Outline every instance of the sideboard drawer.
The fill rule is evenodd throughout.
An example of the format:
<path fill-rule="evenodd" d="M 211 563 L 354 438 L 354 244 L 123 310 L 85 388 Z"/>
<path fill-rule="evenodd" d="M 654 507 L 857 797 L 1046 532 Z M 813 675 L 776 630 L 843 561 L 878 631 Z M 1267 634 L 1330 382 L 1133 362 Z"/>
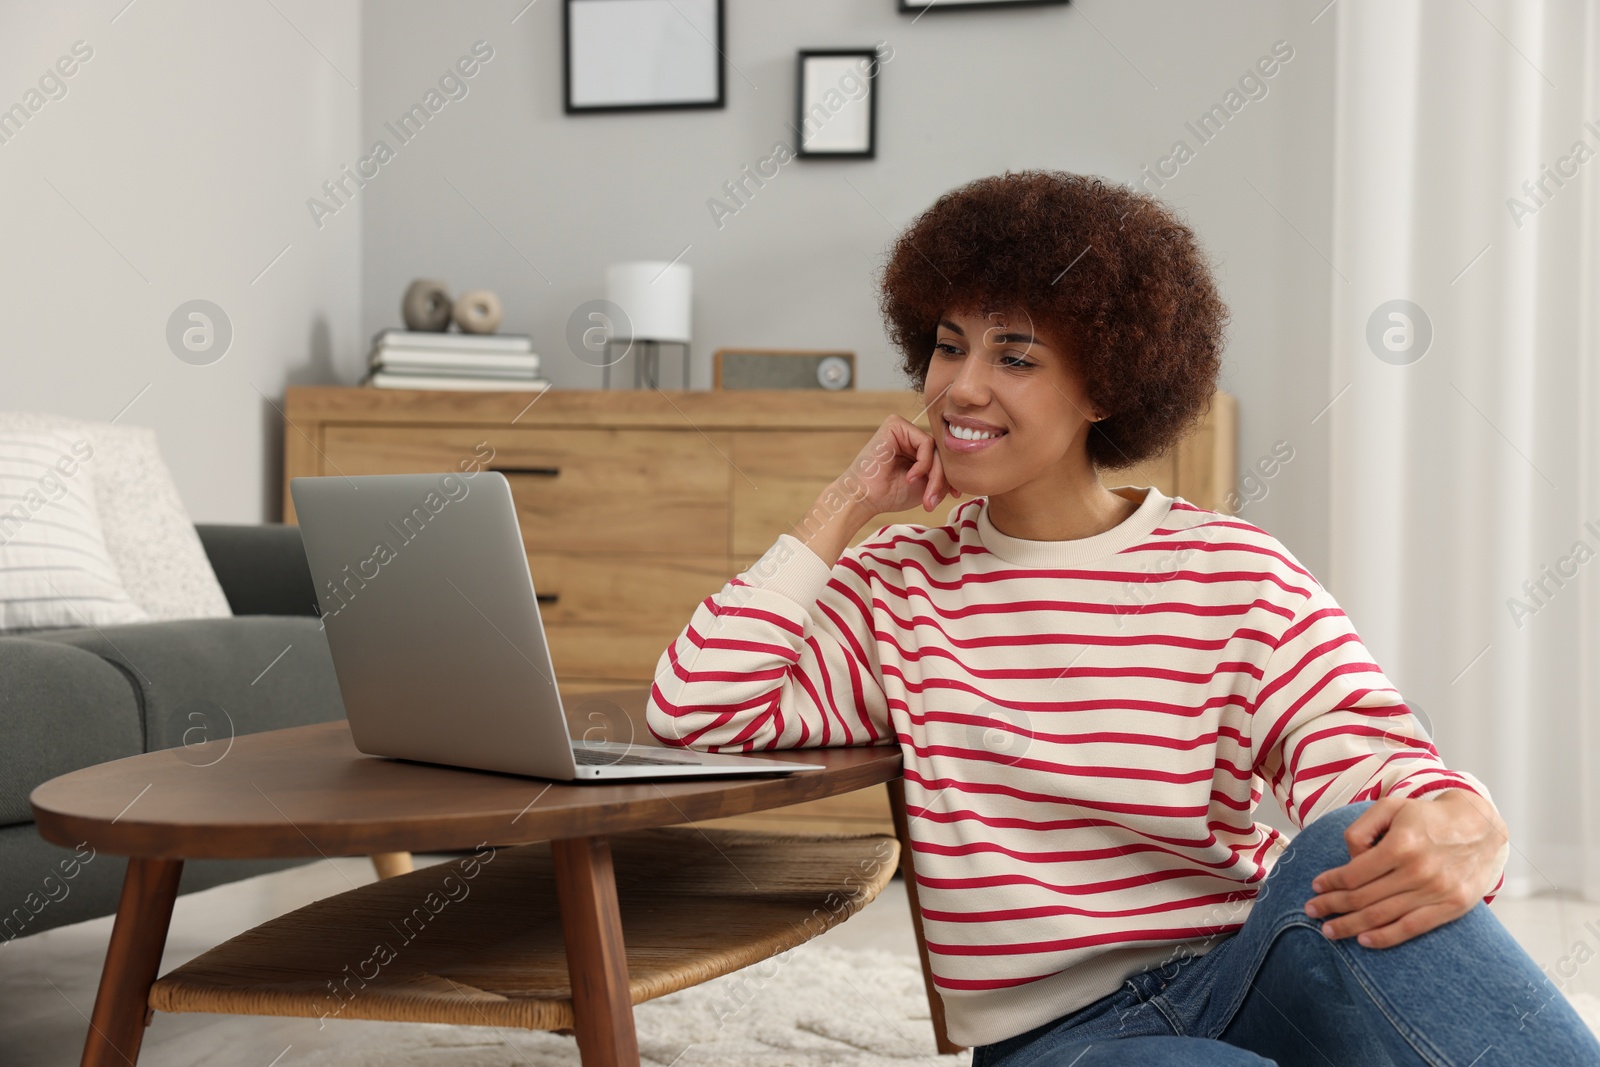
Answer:
<path fill-rule="evenodd" d="M 529 552 L 528 559 L 558 680 L 589 678 L 604 679 L 631 678 L 645 685 L 653 676 L 660 656 L 689 622 L 699 602 L 718 591 L 735 573 L 724 556 L 608 557 L 561 553 Z"/>
<path fill-rule="evenodd" d="M 323 428 L 324 473 L 345 475 L 458 471 L 471 463 L 502 471 L 510 481 L 525 544 L 532 551 L 581 551 L 638 554 L 687 553 L 725 555 L 728 551 L 731 434 L 651 429 L 554 429 L 524 427 L 366 426 L 332 424 Z"/>

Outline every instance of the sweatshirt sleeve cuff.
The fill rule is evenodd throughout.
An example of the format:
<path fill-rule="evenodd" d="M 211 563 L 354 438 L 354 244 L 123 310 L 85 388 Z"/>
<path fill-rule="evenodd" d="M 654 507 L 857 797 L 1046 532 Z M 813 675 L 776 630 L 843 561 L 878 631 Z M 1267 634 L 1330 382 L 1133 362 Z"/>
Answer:
<path fill-rule="evenodd" d="M 1452 790 L 1461 790 L 1474 794 L 1494 804 L 1486 786 L 1469 772 L 1443 768 L 1413 775 L 1393 791 L 1396 795 L 1434 800 Z"/>
<path fill-rule="evenodd" d="M 809 611 L 815 604 L 830 580 L 833 569 L 802 541 L 786 532 L 741 577 L 748 585 L 782 594 Z"/>

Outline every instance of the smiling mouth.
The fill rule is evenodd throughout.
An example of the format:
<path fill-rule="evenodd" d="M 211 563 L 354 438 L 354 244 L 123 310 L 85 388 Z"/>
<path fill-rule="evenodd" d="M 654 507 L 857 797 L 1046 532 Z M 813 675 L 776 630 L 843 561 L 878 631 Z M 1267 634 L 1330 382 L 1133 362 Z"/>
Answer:
<path fill-rule="evenodd" d="M 992 431 L 978 431 L 955 425 L 946 420 L 942 420 L 946 428 L 947 439 L 962 444 L 982 445 L 998 440 L 1007 434 L 1006 430 Z"/>

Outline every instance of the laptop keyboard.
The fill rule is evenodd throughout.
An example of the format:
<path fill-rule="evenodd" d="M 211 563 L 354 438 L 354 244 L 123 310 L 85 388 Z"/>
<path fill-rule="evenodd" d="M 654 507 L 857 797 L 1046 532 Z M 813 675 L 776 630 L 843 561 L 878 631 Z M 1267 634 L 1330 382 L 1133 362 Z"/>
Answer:
<path fill-rule="evenodd" d="M 692 759 L 678 758 L 659 758 L 632 752 L 621 754 L 591 750 L 578 746 L 574 746 L 573 753 L 576 763 L 582 765 L 692 765 L 698 762 Z"/>

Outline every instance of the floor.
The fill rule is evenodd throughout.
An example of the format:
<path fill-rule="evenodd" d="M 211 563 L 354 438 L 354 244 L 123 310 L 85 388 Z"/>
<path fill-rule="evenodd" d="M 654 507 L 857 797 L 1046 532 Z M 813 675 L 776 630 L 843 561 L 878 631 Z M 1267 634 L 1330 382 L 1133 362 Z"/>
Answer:
<path fill-rule="evenodd" d="M 68 1067 L 78 1062 L 111 923 L 109 916 L 0 945 L 0 1063 L 20 1067 Z M 361 1042 L 374 1028 L 406 1025 L 347 1020 L 321 1024 L 315 1019 L 157 1014 L 146 1034 L 143 1061 L 161 1067 L 196 1067 L 203 1064 L 240 1064 L 255 1067 L 290 1067 L 311 1052 Z M 366 859 L 341 857 L 180 897 L 161 968 L 165 972 L 221 941 L 293 908 L 373 880 L 374 872 Z M 1581 991 L 1600 995 L 1600 936 L 1600 904 L 1554 897 L 1497 901 L 1490 907 L 1550 976 L 1569 994 Z M 897 879 L 861 913 L 822 937 L 842 947 L 872 947 L 915 955 L 915 944 L 903 884 Z M 448 857 L 418 856 L 417 863 L 437 862 Z"/>

